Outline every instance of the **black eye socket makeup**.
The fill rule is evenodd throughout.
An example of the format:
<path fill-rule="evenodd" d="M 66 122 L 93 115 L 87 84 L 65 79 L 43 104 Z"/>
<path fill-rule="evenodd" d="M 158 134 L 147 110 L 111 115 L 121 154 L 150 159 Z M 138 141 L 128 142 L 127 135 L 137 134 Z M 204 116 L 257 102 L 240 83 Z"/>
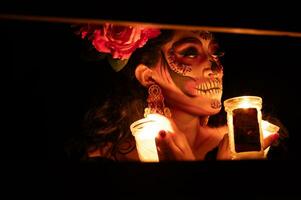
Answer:
<path fill-rule="evenodd" d="M 192 71 L 192 69 L 191 65 L 183 63 L 184 62 L 179 62 L 179 60 L 178 60 L 175 52 L 173 46 L 168 52 L 168 56 L 169 64 L 170 68 L 175 72 L 179 74 L 184 75 L 188 72 Z"/>

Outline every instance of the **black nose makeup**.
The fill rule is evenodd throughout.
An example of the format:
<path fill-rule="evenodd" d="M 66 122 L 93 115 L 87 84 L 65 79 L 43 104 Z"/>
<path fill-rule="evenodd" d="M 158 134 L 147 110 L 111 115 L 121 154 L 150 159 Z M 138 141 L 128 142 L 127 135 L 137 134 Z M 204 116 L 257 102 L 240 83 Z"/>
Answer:
<path fill-rule="evenodd" d="M 211 64 L 211 67 L 212 71 L 217 71 L 218 72 L 223 70 L 223 67 L 219 60 L 210 60 Z"/>

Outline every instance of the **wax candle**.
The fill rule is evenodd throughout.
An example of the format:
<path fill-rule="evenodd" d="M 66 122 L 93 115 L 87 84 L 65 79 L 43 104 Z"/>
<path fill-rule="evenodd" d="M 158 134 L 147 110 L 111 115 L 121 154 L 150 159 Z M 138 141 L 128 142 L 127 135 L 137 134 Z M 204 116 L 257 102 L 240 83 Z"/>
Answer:
<path fill-rule="evenodd" d="M 160 130 L 164 130 L 167 132 L 173 132 L 173 129 L 169 120 L 169 119 L 162 115 L 158 114 L 150 114 L 146 117 L 138 120 L 134 122 L 130 125 L 130 129 L 132 133 L 132 134 L 135 138 L 137 151 L 138 151 L 138 154 L 140 161 L 145 162 L 159 162 L 159 159 L 155 141 L 155 139 L 158 134 Z"/>

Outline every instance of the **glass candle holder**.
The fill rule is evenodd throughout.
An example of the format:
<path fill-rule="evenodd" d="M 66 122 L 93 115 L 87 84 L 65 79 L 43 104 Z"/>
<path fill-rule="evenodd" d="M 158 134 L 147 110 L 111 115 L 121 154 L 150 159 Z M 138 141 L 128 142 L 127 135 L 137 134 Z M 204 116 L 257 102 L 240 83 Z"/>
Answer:
<path fill-rule="evenodd" d="M 261 124 L 262 118 L 261 107 L 262 109 L 262 98 L 255 96 L 241 96 L 228 99 L 224 101 L 225 110 L 227 113 L 227 120 L 229 131 L 229 141 L 232 159 L 259 159 L 264 158 L 263 140 L 263 132 Z"/>
<path fill-rule="evenodd" d="M 158 114 L 150 114 L 146 117 L 138 120 L 134 122 L 130 125 L 130 129 L 134 137 L 136 142 L 136 146 L 139 158 L 141 162 L 159 162 L 159 160 L 155 139 L 156 137 L 160 131 L 160 130 L 164 130 L 167 132 L 173 132 L 173 130 L 170 122 L 169 119 L 162 115 Z"/>

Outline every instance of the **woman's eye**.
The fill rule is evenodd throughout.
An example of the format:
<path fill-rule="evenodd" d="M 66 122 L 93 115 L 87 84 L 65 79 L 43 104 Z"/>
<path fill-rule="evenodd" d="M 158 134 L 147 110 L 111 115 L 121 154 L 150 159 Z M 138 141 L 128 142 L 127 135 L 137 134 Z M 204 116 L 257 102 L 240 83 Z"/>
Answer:
<path fill-rule="evenodd" d="M 190 48 L 186 49 L 180 52 L 179 54 L 184 57 L 193 58 L 197 57 L 199 54 L 198 50 L 195 48 Z"/>
<path fill-rule="evenodd" d="M 212 54 L 212 55 L 219 58 L 223 57 L 225 53 L 222 51 L 217 51 Z"/>
<path fill-rule="evenodd" d="M 210 51 L 211 53 L 210 54 L 216 57 L 220 57 L 224 56 L 224 52 L 220 49 L 218 44 L 213 44 L 212 46 L 211 44 Z"/>
<path fill-rule="evenodd" d="M 220 62 L 221 58 L 224 56 L 224 52 L 220 51 L 219 52 L 215 52 L 215 53 L 210 55 L 210 61 L 219 62 Z"/>

